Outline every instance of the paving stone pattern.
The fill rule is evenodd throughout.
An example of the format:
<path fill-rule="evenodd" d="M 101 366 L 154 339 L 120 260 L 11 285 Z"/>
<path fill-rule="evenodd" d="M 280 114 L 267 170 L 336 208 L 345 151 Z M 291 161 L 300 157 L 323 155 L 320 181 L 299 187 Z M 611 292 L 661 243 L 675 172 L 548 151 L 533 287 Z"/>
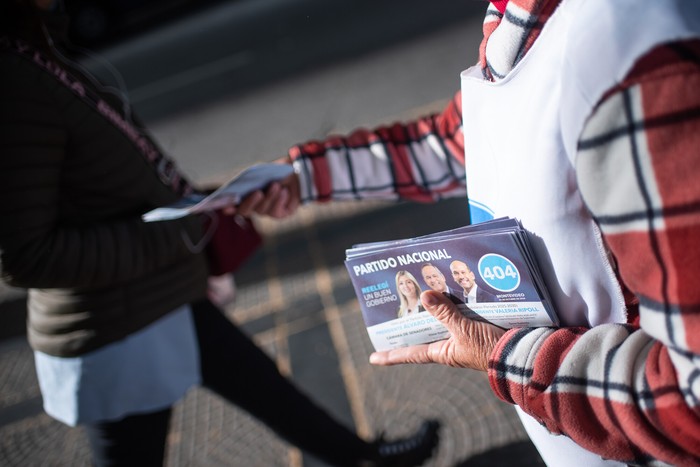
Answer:
<path fill-rule="evenodd" d="M 431 466 L 469 466 L 484 465 L 543 466 L 511 407 L 494 398 L 484 374 L 434 365 L 375 368 L 366 362 L 372 349 L 343 261 L 345 249 L 354 243 L 412 236 L 453 227 L 465 222 L 453 213 L 463 210 L 463 201 L 446 201 L 433 206 L 364 204 L 360 207 L 354 203 L 305 208 L 291 220 L 280 222 L 259 222 L 266 243 L 237 276 L 238 299 L 226 312 L 303 388 L 336 417 L 369 438 L 384 432 L 388 439 L 410 433 L 424 418 L 438 418 L 443 422 L 442 441 Z M 250 416 L 205 389 L 195 388 L 176 406 L 172 420 L 166 461 L 167 466 L 248 466 L 275 467 L 324 466 L 322 462 L 291 447 Z M 66 427 L 43 414 L 31 352 L 23 335 L 0 339 L 0 466 L 88 466 L 89 452 L 81 430 Z M 4 303 L 0 301 L 0 325 Z"/>

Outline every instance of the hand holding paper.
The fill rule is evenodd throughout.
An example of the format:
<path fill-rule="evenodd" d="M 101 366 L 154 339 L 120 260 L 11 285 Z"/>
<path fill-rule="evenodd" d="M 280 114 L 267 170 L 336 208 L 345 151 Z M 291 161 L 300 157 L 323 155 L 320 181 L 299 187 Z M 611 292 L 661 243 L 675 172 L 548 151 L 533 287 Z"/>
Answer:
<path fill-rule="evenodd" d="M 298 182 L 291 166 L 287 164 L 270 163 L 251 166 L 242 172 L 232 180 L 207 196 L 197 193 L 184 198 L 172 205 L 155 209 L 141 216 L 145 222 L 159 221 L 175 219 L 197 213 L 222 209 L 228 214 L 238 213 L 245 216 L 255 212 L 276 217 L 283 217 L 292 213 L 298 205 L 298 195 L 294 196 L 294 189 L 298 194 Z"/>
<path fill-rule="evenodd" d="M 431 314 L 447 328 L 450 334 L 450 338 L 431 343 L 398 348 L 374 353 L 370 355 L 370 363 L 385 366 L 408 363 L 437 363 L 454 367 L 469 368 L 483 371 L 487 370 L 489 356 L 505 330 L 486 322 L 473 320 L 468 318 L 458 310 L 457 306 L 444 295 L 433 291 L 422 292 L 421 299 L 423 304 L 427 311 Z"/>
<path fill-rule="evenodd" d="M 386 351 L 449 339 L 449 329 L 438 319 L 422 307 L 407 307 L 414 297 L 426 288 L 445 295 L 447 299 L 456 305 L 452 307 L 468 319 L 486 321 L 503 329 L 558 325 L 558 319 L 530 242 L 529 234 L 516 219 L 502 218 L 414 238 L 358 244 L 346 251 L 346 265 L 357 296 L 369 336 L 376 351 Z"/>
<path fill-rule="evenodd" d="M 268 216 L 275 218 L 284 218 L 294 213 L 300 204 L 300 194 L 298 176 L 293 173 L 285 178 L 275 182 L 271 183 L 264 193 L 259 191 L 244 199 L 238 208 L 238 213 L 245 216 L 255 213 Z M 258 198 L 252 199 L 255 195 L 260 195 Z M 251 212 L 244 212 L 248 208 Z"/>

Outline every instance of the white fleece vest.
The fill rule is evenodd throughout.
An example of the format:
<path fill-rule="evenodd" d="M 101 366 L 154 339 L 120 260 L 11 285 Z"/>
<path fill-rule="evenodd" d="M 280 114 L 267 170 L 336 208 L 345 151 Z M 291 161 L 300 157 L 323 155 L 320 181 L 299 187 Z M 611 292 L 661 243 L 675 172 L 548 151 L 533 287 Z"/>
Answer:
<path fill-rule="evenodd" d="M 519 218 L 530 232 L 556 309 L 563 325 L 594 325 L 626 321 L 625 305 L 619 285 L 609 261 L 598 230 L 580 196 L 574 168 L 577 142 L 586 119 L 603 94 L 625 76 L 639 57 L 656 45 L 668 41 L 698 35 L 700 0 L 564 0 L 523 60 L 500 82 L 486 82 L 477 66 L 462 72 L 463 110 L 467 184 L 472 222 L 480 222 L 493 217 L 508 216 Z"/>

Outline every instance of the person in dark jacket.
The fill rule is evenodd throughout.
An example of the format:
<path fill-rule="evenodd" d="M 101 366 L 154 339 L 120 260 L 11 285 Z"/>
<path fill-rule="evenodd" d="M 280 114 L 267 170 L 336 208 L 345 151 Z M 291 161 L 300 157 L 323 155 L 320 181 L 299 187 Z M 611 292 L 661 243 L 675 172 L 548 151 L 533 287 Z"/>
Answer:
<path fill-rule="evenodd" d="M 411 437 L 393 442 L 365 441 L 332 418 L 279 373 L 274 362 L 207 300 L 208 266 L 205 256 L 191 247 L 203 239 L 202 219 L 194 216 L 163 222 L 144 223 L 140 215 L 156 207 L 169 204 L 196 190 L 147 134 L 120 92 L 96 79 L 72 58 L 62 43 L 67 22 L 60 3 L 53 0 L 0 0 L 0 192 L 4 201 L 0 213 L 0 256 L 2 279 L 10 284 L 29 289 L 27 335 L 34 352 L 38 378 L 47 414 L 69 425 L 85 426 L 97 465 L 161 465 L 172 405 L 194 385 L 199 383 L 251 413 L 291 443 L 334 465 L 417 465 L 430 456 L 437 442 L 438 423 L 429 420 Z M 255 209 L 276 212 L 269 200 L 279 195 L 279 185 L 269 188 L 273 195 L 257 192 L 226 212 L 248 215 Z"/>

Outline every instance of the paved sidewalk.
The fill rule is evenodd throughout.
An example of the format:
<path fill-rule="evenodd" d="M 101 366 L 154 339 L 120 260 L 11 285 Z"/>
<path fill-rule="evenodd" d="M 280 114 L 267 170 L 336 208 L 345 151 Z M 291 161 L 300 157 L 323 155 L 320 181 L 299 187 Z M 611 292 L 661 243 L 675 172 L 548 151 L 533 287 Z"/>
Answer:
<path fill-rule="evenodd" d="M 433 416 L 443 421 L 442 442 L 430 466 L 543 466 L 511 407 L 493 397 L 484 374 L 432 365 L 377 368 L 366 363 L 371 347 L 343 260 L 345 249 L 354 243 L 411 236 L 449 228 L 465 223 L 458 213 L 464 209 L 464 200 L 454 200 L 431 206 L 408 204 L 335 204 L 303 209 L 293 219 L 281 222 L 260 222 L 266 243 L 238 276 L 238 302 L 227 311 L 278 363 L 279 367 L 337 417 L 368 438 L 384 431 L 389 438 L 409 433 L 424 419 Z M 252 418 L 204 389 L 193 389 L 176 408 L 172 422 L 167 458 L 167 466 L 316 466 L 325 465 L 289 446 Z M 90 453 L 79 429 L 70 429 L 43 414 L 30 350 L 23 336 L 8 332 L 0 334 L 0 466 L 88 466 Z M 0 329 L 15 329 L 23 295 L 1 288 L 0 293 Z"/>

